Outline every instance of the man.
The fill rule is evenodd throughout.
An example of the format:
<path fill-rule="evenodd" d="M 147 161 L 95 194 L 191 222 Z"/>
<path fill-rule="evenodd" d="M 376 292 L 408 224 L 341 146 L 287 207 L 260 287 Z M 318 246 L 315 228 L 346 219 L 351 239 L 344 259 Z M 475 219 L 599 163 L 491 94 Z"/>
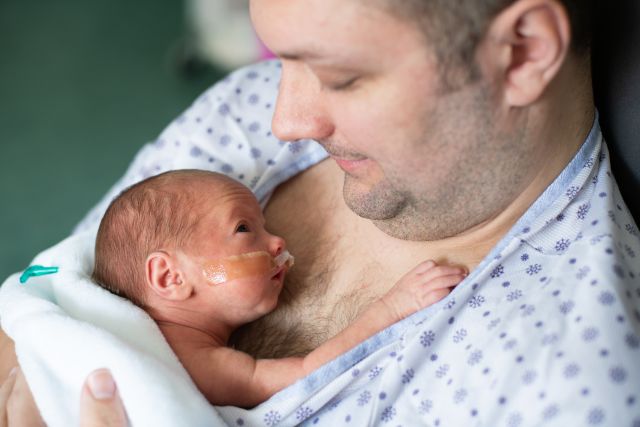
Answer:
<path fill-rule="evenodd" d="M 284 236 L 303 268 L 291 274 L 280 310 L 249 327 L 236 337 L 237 346 L 260 358 L 306 353 L 349 324 L 366 302 L 382 294 L 408 268 L 424 258 L 467 267 L 472 274 L 442 304 L 388 330 L 382 339 L 361 347 L 360 356 L 342 359 L 311 394 L 304 383 L 285 396 L 301 395 L 286 411 L 269 400 L 255 418 L 237 418 L 238 423 L 353 422 L 357 424 L 413 423 L 463 425 L 536 425 L 540 424 L 621 425 L 640 422 L 638 348 L 640 315 L 634 289 L 637 285 L 637 231 L 608 174 L 608 161 L 595 120 L 589 65 L 587 4 L 578 1 L 538 0 L 448 2 L 439 1 L 252 0 L 252 17 L 260 38 L 282 59 L 281 81 L 271 130 L 281 141 L 316 139 L 333 158 L 315 164 L 277 187 L 264 210 L 272 232 Z M 149 154 L 136 161 L 152 168 Z M 198 119 L 195 106 L 187 119 Z M 175 123 L 164 134 L 174 136 Z"/>

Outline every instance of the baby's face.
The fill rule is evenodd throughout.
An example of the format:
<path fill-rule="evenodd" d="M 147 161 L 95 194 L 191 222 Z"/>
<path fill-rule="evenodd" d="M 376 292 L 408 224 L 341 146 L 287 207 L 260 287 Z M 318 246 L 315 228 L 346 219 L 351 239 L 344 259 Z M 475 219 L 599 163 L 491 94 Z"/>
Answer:
<path fill-rule="evenodd" d="M 202 185 L 202 196 L 201 217 L 182 262 L 197 286 L 196 291 L 202 293 L 206 302 L 213 306 L 224 307 L 225 314 L 231 316 L 233 322 L 245 323 L 255 319 L 271 311 L 276 307 L 279 294 L 282 288 L 287 265 L 278 266 L 272 259 L 285 251 L 285 243 L 283 239 L 268 232 L 265 228 L 265 220 L 259 205 L 253 194 L 245 187 L 238 184 L 224 183 L 220 185 Z"/>

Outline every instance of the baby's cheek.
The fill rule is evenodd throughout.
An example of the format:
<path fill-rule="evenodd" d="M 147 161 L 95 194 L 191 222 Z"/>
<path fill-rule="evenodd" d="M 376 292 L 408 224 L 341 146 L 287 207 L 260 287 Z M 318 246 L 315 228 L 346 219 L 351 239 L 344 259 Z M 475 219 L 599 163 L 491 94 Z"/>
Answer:
<path fill-rule="evenodd" d="M 248 278 L 238 279 L 218 286 L 228 286 L 233 295 L 230 295 L 233 300 L 235 300 L 235 305 L 239 307 L 246 307 L 247 309 L 251 309 L 266 299 L 271 299 L 264 280 L 262 278 Z"/>
<path fill-rule="evenodd" d="M 223 258 L 208 261 L 204 263 L 202 270 L 204 276 L 209 283 L 214 286 L 232 282 L 238 280 L 267 277 L 273 272 L 275 265 L 273 258 L 267 252 L 262 251 L 258 252 L 254 252 Z"/>

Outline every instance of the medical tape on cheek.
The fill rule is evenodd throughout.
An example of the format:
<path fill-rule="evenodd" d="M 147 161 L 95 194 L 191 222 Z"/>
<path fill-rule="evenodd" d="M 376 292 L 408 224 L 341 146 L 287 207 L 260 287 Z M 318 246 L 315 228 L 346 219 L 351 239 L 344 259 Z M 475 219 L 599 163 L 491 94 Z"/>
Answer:
<path fill-rule="evenodd" d="M 255 277 L 268 276 L 276 273 L 276 270 L 284 265 L 289 269 L 293 264 L 293 256 L 287 251 L 283 252 L 275 258 L 265 251 L 258 251 L 212 260 L 205 263 L 203 267 L 203 273 L 207 281 L 212 284 L 216 285 L 239 279 Z"/>

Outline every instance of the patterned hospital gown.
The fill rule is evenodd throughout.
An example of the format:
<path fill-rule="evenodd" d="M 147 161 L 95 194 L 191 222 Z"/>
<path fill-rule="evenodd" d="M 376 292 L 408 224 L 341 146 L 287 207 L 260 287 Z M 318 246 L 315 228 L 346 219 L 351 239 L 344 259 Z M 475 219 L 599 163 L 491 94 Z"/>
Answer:
<path fill-rule="evenodd" d="M 624 204 L 610 170 L 608 154 L 597 123 L 574 159 L 474 271 L 445 299 L 388 328 L 252 410 L 227 407 L 217 409 L 229 425 L 242 426 L 308 425 L 459 426 L 640 426 L 640 242 L 636 226 Z M 206 92 L 157 139 L 142 149 L 125 175 L 78 227 L 78 231 L 96 224 L 110 199 L 128 184 L 165 170 L 181 168 L 203 168 L 225 173 L 249 185 L 264 206 L 275 186 L 327 156 L 313 141 L 301 141 L 291 144 L 280 142 L 269 131 L 279 76 L 279 62 L 265 62 L 238 71 Z"/>

